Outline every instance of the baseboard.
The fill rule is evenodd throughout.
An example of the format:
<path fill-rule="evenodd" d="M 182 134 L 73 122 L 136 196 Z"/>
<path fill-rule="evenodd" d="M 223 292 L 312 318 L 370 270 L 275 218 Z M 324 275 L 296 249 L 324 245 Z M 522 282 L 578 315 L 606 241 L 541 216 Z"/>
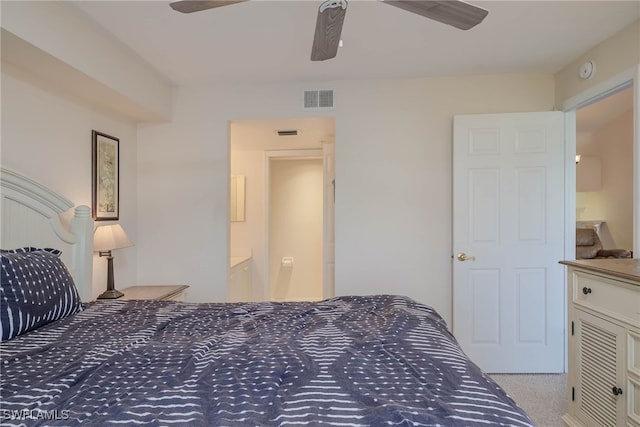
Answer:
<path fill-rule="evenodd" d="M 583 427 L 585 426 L 572 415 L 570 414 L 566 414 L 562 416 L 562 419 L 568 427 Z"/>

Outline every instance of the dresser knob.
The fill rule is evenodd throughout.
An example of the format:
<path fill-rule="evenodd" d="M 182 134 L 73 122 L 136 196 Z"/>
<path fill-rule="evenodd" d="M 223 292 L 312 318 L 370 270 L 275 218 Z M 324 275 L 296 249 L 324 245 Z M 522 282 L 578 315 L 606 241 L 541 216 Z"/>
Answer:
<path fill-rule="evenodd" d="M 587 295 L 591 293 L 592 292 L 591 288 L 585 287 L 584 286 L 582 290 L 583 294 Z"/>
<path fill-rule="evenodd" d="M 613 394 L 616 396 L 621 395 L 623 394 L 623 390 L 621 388 L 614 386 L 612 389 Z"/>

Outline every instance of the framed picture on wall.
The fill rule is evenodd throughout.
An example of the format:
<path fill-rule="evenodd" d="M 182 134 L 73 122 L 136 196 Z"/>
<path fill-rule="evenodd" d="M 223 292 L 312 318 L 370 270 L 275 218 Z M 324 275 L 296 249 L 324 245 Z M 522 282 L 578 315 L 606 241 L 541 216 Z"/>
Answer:
<path fill-rule="evenodd" d="M 119 139 L 109 135 L 93 130 L 92 131 L 92 207 L 93 217 L 96 221 L 103 220 L 119 220 Z"/>

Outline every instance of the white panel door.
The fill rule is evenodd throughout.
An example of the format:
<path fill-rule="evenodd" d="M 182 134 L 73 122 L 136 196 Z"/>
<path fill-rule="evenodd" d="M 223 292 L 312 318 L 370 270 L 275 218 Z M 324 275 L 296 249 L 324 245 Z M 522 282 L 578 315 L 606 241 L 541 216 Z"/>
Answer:
<path fill-rule="evenodd" d="M 484 370 L 491 373 L 523 373 L 562 372 L 564 368 L 564 309 L 565 305 L 564 270 L 558 263 L 564 257 L 564 114 L 559 112 L 456 116 L 454 120 L 453 236 L 453 331 L 466 353 Z"/>

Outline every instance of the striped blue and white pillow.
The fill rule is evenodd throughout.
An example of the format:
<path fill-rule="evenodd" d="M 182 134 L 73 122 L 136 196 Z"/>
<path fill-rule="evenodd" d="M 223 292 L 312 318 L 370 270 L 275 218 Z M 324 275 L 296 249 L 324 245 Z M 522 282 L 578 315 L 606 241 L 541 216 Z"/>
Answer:
<path fill-rule="evenodd" d="M 11 339 L 19 335 L 54 321 L 82 311 L 82 304 L 76 287 L 68 270 L 60 258 L 61 251 L 47 248 L 43 249 L 27 247 L 13 250 L 0 250 L 2 265 L 0 276 L 1 281 L 0 298 L 0 333 L 2 341 Z"/>

